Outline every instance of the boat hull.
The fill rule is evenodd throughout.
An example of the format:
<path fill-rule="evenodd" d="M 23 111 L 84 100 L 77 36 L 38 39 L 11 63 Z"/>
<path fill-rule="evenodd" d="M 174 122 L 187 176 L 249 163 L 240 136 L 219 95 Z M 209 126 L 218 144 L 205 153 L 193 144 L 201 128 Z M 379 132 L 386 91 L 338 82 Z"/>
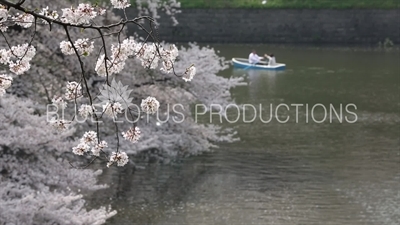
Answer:
<path fill-rule="evenodd" d="M 286 65 L 281 63 L 278 63 L 272 66 L 268 65 L 266 61 L 261 61 L 259 62 L 264 64 L 263 65 L 257 64 L 255 65 L 248 63 L 248 59 L 242 58 L 232 58 L 232 62 L 234 66 L 234 67 L 238 68 L 249 69 L 253 69 L 272 70 L 284 70 L 286 67 Z"/>

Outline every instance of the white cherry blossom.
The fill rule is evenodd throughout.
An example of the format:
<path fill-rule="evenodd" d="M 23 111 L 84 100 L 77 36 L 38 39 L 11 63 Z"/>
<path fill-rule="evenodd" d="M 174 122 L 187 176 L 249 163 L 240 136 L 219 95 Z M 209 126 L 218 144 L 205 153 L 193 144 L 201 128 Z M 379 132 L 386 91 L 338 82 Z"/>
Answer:
<path fill-rule="evenodd" d="M 49 122 L 53 127 L 60 131 L 63 131 L 68 129 L 71 124 L 71 121 L 68 121 L 61 119 L 52 118 Z"/>
<path fill-rule="evenodd" d="M 148 114 L 153 114 L 157 112 L 160 105 L 156 98 L 152 97 L 147 97 L 147 98 L 143 100 L 142 99 L 141 106 L 142 111 L 143 111 Z"/>
<path fill-rule="evenodd" d="M 83 118 L 87 118 L 90 114 L 91 116 L 95 111 L 96 113 L 96 111 L 95 107 L 91 106 L 92 105 L 82 104 L 79 109 L 78 111 L 80 116 L 85 117 Z"/>
<path fill-rule="evenodd" d="M 59 15 L 57 11 L 49 11 L 49 7 L 47 5 L 47 7 L 42 9 L 39 13 L 39 14 L 49 18 L 53 20 L 54 20 L 58 19 Z M 42 21 L 43 23 L 47 23 L 47 21 L 42 19 Z"/>
<path fill-rule="evenodd" d="M 86 56 L 90 55 L 94 48 L 93 42 L 89 42 L 89 39 L 87 38 L 85 39 L 78 39 L 74 44 L 76 47 L 79 53 L 80 54 Z"/>
<path fill-rule="evenodd" d="M 99 76 L 106 76 L 107 74 L 105 59 L 105 55 L 103 53 L 98 59 L 95 68 L 95 70 Z M 112 64 L 110 60 L 107 60 L 107 66 L 108 70 L 111 64 Z M 108 73 L 110 75 L 111 75 L 109 70 Z"/>
<path fill-rule="evenodd" d="M 16 75 L 20 75 L 24 73 L 29 70 L 31 66 L 29 62 L 24 60 L 19 60 L 15 62 L 11 61 L 9 64 L 10 71 L 16 74 Z"/>
<path fill-rule="evenodd" d="M 3 64 L 8 64 L 10 59 L 10 52 L 9 50 L 1 49 L 0 50 L 0 63 Z"/>
<path fill-rule="evenodd" d="M 129 0 L 111 0 L 111 4 L 112 4 L 114 8 L 121 9 L 123 9 L 128 7 L 132 4 L 129 4 Z"/>
<path fill-rule="evenodd" d="M 195 69 L 194 65 L 192 65 L 188 68 L 187 68 L 182 78 L 185 82 L 190 81 L 192 80 L 196 73 L 196 67 Z"/>
<path fill-rule="evenodd" d="M 97 137 L 97 133 L 94 131 L 88 131 L 86 132 L 85 132 L 81 140 L 81 142 L 86 144 L 89 145 L 96 145 L 98 140 Z"/>
<path fill-rule="evenodd" d="M 66 108 L 68 103 L 64 101 L 65 100 L 61 97 L 63 96 L 54 96 L 52 100 L 52 103 L 58 107 L 62 109 L 65 109 Z"/>
<path fill-rule="evenodd" d="M 108 163 L 107 162 L 107 167 L 109 167 L 115 163 L 117 163 L 117 166 L 123 166 L 127 164 L 129 160 L 129 159 L 126 153 L 124 152 L 112 152 L 111 156 Z"/>
<path fill-rule="evenodd" d="M 90 23 L 92 19 L 96 17 L 97 15 L 97 11 L 89 4 L 80 3 L 77 8 L 72 8 L 74 7 L 62 9 L 63 14 L 61 18 L 62 22 L 67 23 L 76 24 L 74 25 L 86 24 Z"/>
<path fill-rule="evenodd" d="M 67 41 L 62 41 L 60 44 L 60 48 L 63 54 L 67 55 L 71 55 L 75 53 L 73 48 L 71 42 Z"/>
<path fill-rule="evenodd" d="M 123 137 L 127 140 L 133 143 L 139 142 L 138 141 L 140 137 L 141 132 L 139 128 L 137 127 L 133 127 L 131 128 L 126 132 L 122 132 Z"/>
<path fill-rule="evenodd" d="M 81 84 L 78 83 L 74 81 L 67 83 L 66 90 L 65 99 L 70 100 L 74 100 L 82 96 L 82 89 Z"/>
<path fill-rule="evenodd" d="M 94 146 L 95 147 L 92 147 L 91 151 L 94 156 L 99 156 L 101 151 L 103 151 L 104 148 L 108 147 L 108 146 L 107 142 L 103 140 L 104 141 L 102 141 Z"/>
<path fill-rule="evenodd" d="M 94 47 L 93 42 L 89 42 L 89 39 L 87 38 L 83 39 L 79 39 L 74 42 L 74 45 L 80 55 L 88 56 L 93 51 Z M 62 41 L 60 44 L 60 48 L 63 54 L 67 55 L 71 55 L 75 54 L 75 50 L 74 50 L 72 45 L 71 42 L 67 41 Z"/>
<path fill-rule="evenodd" d="M 13 78 L 12 77 L 5 74 L 0 74 L 0 88 L 4 89 L 8 89 L 11 86 Z"/>
<path fill-rule="evenodd" d="M 19 60 L 29 61 L 34 57 L 36 53 L 36 49 L 34 46 L 30 45 L 27 43 L 26 43 L 22 45 L 13 46 L 11 47 L 11 51 L 8 56 L 15 57 Z"/>
<path fill-rule="evenodd" d="M 90 146 L 88 144 L 81 142 L 77 145 L 77 146 L 72 148 L 74 154 L 79 155 L 84 155 L 84 153 L 89 151 L 90 150 Z"/>
<path fill-rule="evenodd" d="M 15 17 L 16 24 L 22 27 L 27 28 L 31 27 L 34 22 L 35 18 L 35 17 L 29 14 L 25 13 L 24 14 L 20 14 Z"/>
<path fill-rule="evenodd" d="M 123 107 L 122 107 L 121 103 L 117 102 L 111 103 L 109 102 L 102 106 L 104 114 L 105 114 L 112 118 L 117 118 L 117 115 L 123 111 Z"/>
<path fill-rule="evenodd" d="M 4 95 L 6 89 L 7 89 L 11 86 L 13 78 L 12 77 L 5 74 L 1 74 L 0 77 L 0 97 Z"/>

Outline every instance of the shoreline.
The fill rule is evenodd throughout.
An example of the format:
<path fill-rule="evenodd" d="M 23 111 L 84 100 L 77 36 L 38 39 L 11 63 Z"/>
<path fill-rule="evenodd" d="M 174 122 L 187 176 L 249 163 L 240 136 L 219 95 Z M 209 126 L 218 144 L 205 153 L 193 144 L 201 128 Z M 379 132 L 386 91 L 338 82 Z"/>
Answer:
<path fill-rule="evenodd" d="M 395 45 L 400 44 L 400 9 L 347 9 L 343 10 L 329 9 L 184 9 L 176 17 L 179 23 L 177 26 L 173 26 L 168 16 L 160 13 L 161 18 L 158 32 L 160 40 L 168 42 L 226 43 L 243 43 L 256 44 L 260 43 L 271 44 L 282 44 L 349 45 L 378 46 L 379 41 L 383 43 L 387 39 Z M 140 34 L 140 29 L 131 26 L 129 30 L 131 35 L 134 31 Z M 136 15 L 136 9 L 129 9 L 126 13 Z"/>
<path fill-rule="evenodd" d="M 231 47 L 240 46 L 249 46 L 249 48 L 254 48 L 267 46 L 269 47 L 287 49 L 294 49 L 301 48 L 299 49 L 320 50 L 328 50 L 347 51 L 351 51 L 370 52 L 368 51 L 377 52 L 396 52 L 400 51 L 400 44 L 396 44 L 391 47 L 386 48 L 380 47 L 376 44 L 377 45 L 359 44 L 328 44 L 330 43 L 324 44 L 302 43 L 223 43 L 201 42 L 189 42 L 190 43 L 195 43 L 202 47 L 205 46 L 209 46 L 214 48 L 218 46 L 233 46 Z M 172 42 L 178 46 L 183 46 L 187 47 L 189 45 L 188 42 Z"/>

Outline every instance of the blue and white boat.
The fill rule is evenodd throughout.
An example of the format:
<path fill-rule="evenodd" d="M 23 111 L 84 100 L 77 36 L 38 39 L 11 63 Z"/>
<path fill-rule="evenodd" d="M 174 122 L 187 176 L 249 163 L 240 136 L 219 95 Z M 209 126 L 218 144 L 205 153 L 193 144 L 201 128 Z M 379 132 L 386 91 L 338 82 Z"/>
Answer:
<path fill-rule="evenodd" d="M 246 58 L 232 58 L 232 62 L 234 66 L 238 68 L 249 69 L 254 69 L 273 70 L 284 70 L 286 66 L 286 65 L 281 63 L 277 63 L 274 65 L 268 65 L 268 62 L 266 61 L 261 61 L 257 64 L 250 64 Z"/>

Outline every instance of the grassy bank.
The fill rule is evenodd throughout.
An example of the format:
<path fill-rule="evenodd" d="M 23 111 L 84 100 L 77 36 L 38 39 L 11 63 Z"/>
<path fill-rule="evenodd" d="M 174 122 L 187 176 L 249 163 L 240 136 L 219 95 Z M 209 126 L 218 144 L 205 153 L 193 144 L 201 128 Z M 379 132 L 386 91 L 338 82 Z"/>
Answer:
<path fill-rule="evenodd" d="M 266 4 L 262 4 L 262 0 L 177 0 L 181 2 L 181 7 L 184 8 L 296 8 L 300 9 L 304 8 L 323 9 L 349 9 L 353 8 L 386 9 L 400 8 L 400 0 L 267 0 Z"/>

